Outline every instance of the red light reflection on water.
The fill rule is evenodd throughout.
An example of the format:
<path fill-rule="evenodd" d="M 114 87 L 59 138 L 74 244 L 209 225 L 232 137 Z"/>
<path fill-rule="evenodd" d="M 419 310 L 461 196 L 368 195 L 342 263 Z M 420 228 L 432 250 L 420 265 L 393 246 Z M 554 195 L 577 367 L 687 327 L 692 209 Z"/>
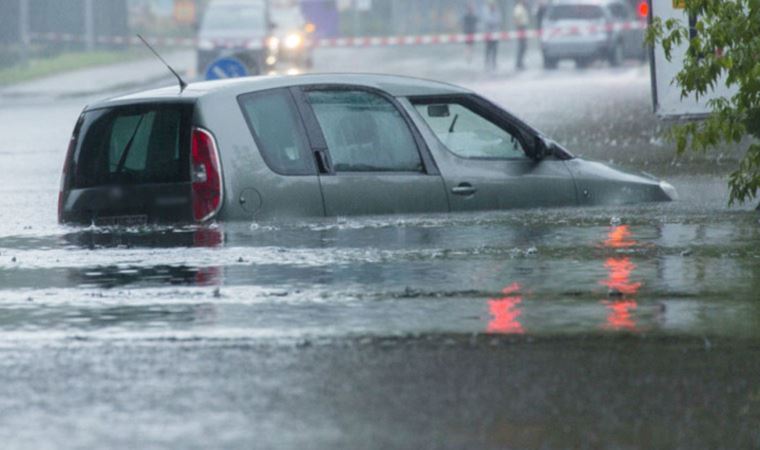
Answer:
<path fill-rule="evenodd" d="M 630 229 L 628 225 L 613 226 L 608 235 L 608 239 L 604 243 L 605 247 L 617 249 L 624 248 L 629 248 L 635 246 L 638 242 L 629 239 L 631 235 Z"/>
<path fill-rule="evenodd" d="M 607 287 L 610 294 L 621 298 L 614 300 L 605 300 L 601 301 L 609 312 L 603 329 L 637 331 L 637 325 L 631 311 L 637 310 L 638 305 L 635 299 L 629 298 L 636 294 L 642 286 L 642 282 L 631 282 L 631 274 L 638 267 L 627 257 L 610 257 L 605 262 L 605 267 L 608 272 L 607 278 L 598 283 Z M 638 244 L 632 239 L 630 230 L 627 225 L 613 226 L 604 244 L 606 248 L 619 249 L 630 248 Z"/>
<path fill-rule="evenodd" d="M 603 301 L 608 311 L 607 321 L 604 328 L 616 330 L 622 330 L 637 331 L 637 326 L 635 321 L 631 315 L 631 311 L 637 309 L 638 306 L 636 300 L 621 300 L 619 301 Z"/>
<path fill-rule="evenodd" d="M 199 247 L 214 248 L 222 246 L 224 242 L 224 235 L 221 230 L 214 228 L 199 228 L 193 232 L 193 241 L 194 247 Z"/>
<path fill-rule="evenodd" d="M 200 228 L 193 233 L 193 242 L 195 247 L 206 248 L 216 248 L 221 247 L 224 243 L 224 235 L 221 230 L 213 228 Z M 200 286 L 220 286 L 222 283 L 222 271 L 221 267 L 215 266 L 209 267 L 199 267 L 195 277 L 195 285 Z"/>
<path fill-rule="evenodd" d="M 504 297 L 496 299 L 491 299 L 488 301 L 489 309 L 492 318 L 489 322 L 487 330 L 488 333 L 503 334 L 524 334 L 525 331 L 522 325 L 518 320 L 522 313 L 520 306 L 523 296 L 517 295 L 522 288 L 519 283 L 513 283 L 502 290 Z"/>
<path fill-rule="evenodd" d="M 630 277 L 631 273 L 638 267 L 630 261 L 626 256 L 625 258 L 608 258 L 605 263 L 605 266 L 608 270 L 608 278 L 599 283 L 608 287 L 611 292 L 618 294 L 631 295 L 636 294 L 642 285 L 642 282 L 631 282 Z"/>

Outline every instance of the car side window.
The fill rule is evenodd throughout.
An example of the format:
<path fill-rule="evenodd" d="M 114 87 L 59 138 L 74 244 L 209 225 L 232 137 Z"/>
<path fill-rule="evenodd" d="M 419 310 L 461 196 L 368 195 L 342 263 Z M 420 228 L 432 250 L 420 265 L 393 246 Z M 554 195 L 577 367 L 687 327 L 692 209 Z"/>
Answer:
<path fill-rule="evenodd" d="M 313 90 L 305 92 L 325 138 L 335 172 L 422 172 L 424 168 L 417 145 L 409 127 L 399 111 L 390 101 L 379 95 L 370 92 L 358 90 Z"/>
<path fill-rule="evenodd" d="M 242 95 L 239 101 L 248 125 L 265 160 L 272 170 L 278 173 L 288 175 L 302 175 L 315 173 L 313 158 L 310 149 L 302 132 L 302 127 L 298 113 L 291 95 L 287 90 L 278 89 L 264 92 Z"/>
<path fill-rule="evenodd" d="M 477 112 L 463 103 L 443 101 L 439 103 L 431 103 L 427 102 L 415 104 L 416 109 L 438 138 L 443 145 L 456 155 L 465 158 L 522 159 L 528 159 L 523 147 L 518 137 Z"/>

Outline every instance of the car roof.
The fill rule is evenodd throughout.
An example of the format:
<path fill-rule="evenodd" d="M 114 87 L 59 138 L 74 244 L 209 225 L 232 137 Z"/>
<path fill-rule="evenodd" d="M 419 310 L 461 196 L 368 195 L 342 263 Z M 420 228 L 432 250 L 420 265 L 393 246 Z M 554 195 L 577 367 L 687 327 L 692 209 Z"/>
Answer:
<path fill-rule="evenodd" d="M 287 76 L 260 76 L 211 81 L 196 82 L 188 85 L 184 92 L 180 93 L 177 85 L 140 92 L 107 100 L 92 105 L 87 109 L 92 109 L 122 104 L 143 103 L 149 101 L 194 101 L 202 97 L 238 95 L 271 89 L 312 85 L 339 85 L 380 90 L 394 97 L 468 94 L 473 92 L 458 86 L 442 82 L 410 77 L 393 75 L 337 73 L 335 74 L 311 74 Z"/>

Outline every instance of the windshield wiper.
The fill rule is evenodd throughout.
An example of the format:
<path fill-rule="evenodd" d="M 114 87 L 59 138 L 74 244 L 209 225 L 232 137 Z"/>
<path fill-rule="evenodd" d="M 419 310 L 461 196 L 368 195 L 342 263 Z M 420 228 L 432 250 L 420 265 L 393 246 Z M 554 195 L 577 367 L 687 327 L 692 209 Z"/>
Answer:
<path fill-rule="evenodd" d="M 454 118 L 450 126 L 448 132 L 453 134 L 455 126 L 458 120 L 459 116 L 458 114 L 455 114 Z"/>
<path fill-rule="evenodd" d="M 142 114 L 140 118 L 125 147 L 122 152 L 121 156 L 116 168 L 115 174 L 120 174 L 123 170 L 129 153 L 134 140 L 144 118 L 146 114 Z"/>

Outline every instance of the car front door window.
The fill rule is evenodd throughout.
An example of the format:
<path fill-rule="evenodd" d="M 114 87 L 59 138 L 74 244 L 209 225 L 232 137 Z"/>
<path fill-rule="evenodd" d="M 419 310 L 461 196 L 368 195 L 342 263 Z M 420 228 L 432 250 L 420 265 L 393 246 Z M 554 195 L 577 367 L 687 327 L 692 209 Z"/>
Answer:
<path fill-rule="evenodd" d="M 433 104 L 427 103 L 414 105 L 416 109 L 430 127 L 442 144 L 450 151 L 456 155 L 465 158 L 517 159 L 527 159 L 523 146 L 516 136 L 463 104 L 455 102 L 442 102 Z"/>

